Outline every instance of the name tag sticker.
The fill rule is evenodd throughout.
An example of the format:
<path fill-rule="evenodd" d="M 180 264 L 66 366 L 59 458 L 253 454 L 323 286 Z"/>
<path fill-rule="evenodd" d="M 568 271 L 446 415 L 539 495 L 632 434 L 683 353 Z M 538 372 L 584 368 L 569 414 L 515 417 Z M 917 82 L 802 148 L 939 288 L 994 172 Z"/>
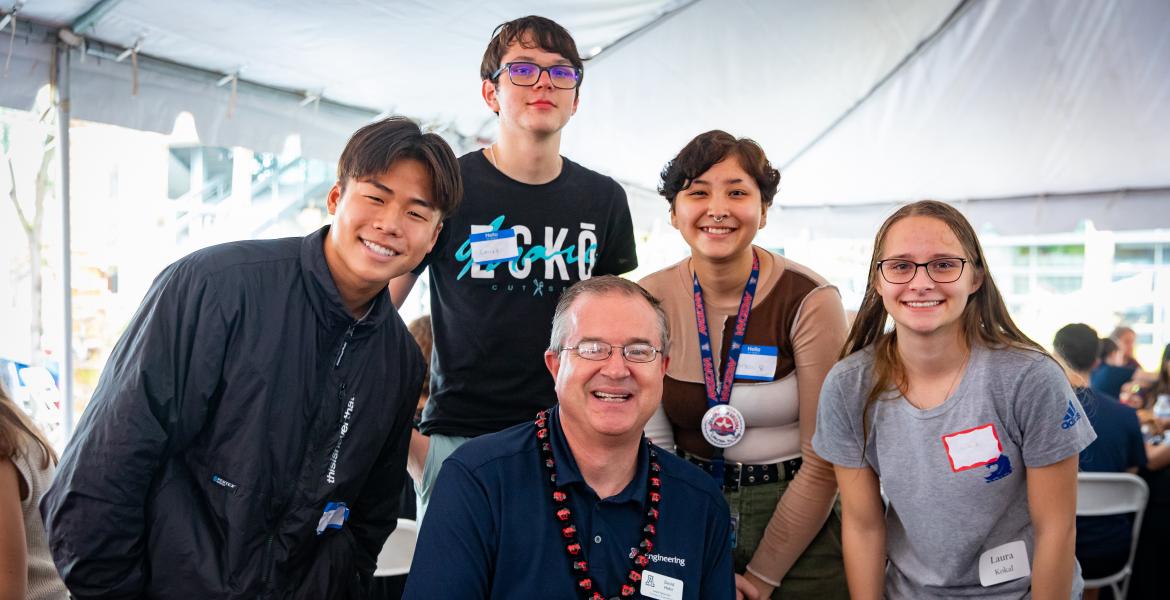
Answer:
<path fill-rule="evenodd" d="M 316 529 L 317 535 L 321 535 L 327 529 L 341 529 L 344 523 L 348 518 L 350 511 L 344 502 L 328 502 L 325 507 Z"/>
<path fill-rule="evenodd" d="M 997 547 L 984 552 L 979 559 L 979 574 L 981 586 L 987 587 L 1025 577 L 1030 575 L 1030 563 L 1028 559 L 1026 546 L 1024 541 L 1018 540 Z"/>
<path fill-rule="evenodd" d="M 742 379 L 764 381 L 773 381 L 777 362 L 778 350 L 776 346 L 743 345 L 736 370 L 735 378 Z"/>
<path fill-rule="evenodd" d="M 1002 447 L 993 423 L 946 435 L 941 437 L 953 471 L 958 472 L 993 463 L 998 459 L 1002 452 Z"/>
<path fill-rule="evenodd" d="M 640 594 L 646 597 L 658 600 L 681 600 L 683 596 L 683 581 L 681 580 L 647 570 L 643 570 Z"/>
<path fill-rule="evenodd" d="M 496 231 L 490 231 L 473 232 L 469 237 L 473 261 L 477 264 L 506 261 L 516 258 L 520 255 L 517 241 L 515 229 L 509 228 Z"/>

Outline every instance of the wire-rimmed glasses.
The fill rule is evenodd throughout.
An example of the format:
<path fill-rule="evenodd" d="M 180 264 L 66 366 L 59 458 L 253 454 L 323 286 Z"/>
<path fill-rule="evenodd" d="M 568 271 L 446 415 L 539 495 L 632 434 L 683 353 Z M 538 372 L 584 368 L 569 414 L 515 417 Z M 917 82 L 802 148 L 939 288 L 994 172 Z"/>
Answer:
<path fill-rule="evenodd" d="M 877 262 L 876 266 L 885 280 L 891 284 L 904 284 L 913 280 L 919 269 L 924 267 L 929 278 L 936 283 L 950 283 L 958 280 L 961 276 L 967 260 L 962 258 L 953 257 L 935 259 L 924 263 L 917 263 L 902 259 L 885 259 Z"/>
<path fill-rule="evenodd" d="M 575 346 L 564 346 L 557 349 L 557 351 L 568 350 L 572 351 L 584 360 L 601 361 L 607 360 L 612 354 L 614 349 L 620 348 L 623 358 L 627 361 L 633 363 L 648 363 L 653 361 L 662 350 L 647 343 L 635 343 L 622 346 L 614 345 L 601 341 L 584 341 Z"/>

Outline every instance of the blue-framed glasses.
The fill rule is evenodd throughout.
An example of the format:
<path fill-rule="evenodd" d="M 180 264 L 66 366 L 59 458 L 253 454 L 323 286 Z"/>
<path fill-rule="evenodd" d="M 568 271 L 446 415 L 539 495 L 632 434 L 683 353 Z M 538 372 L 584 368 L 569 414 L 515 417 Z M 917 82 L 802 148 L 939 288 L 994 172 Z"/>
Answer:
<path fill-rule="evenodd" d="M 552 85 L 559 89 L 574 89 L 580 84 L 582 70 L 570 65 L 556 65 L 545 67 L 529 62 L 510 62 L 504 64 L 492 74 L 492 80 L 497 80 L 503 71 L 507 71 L 509 79 L 514 85 L 529 87 L 535 85 L 543 72 L 547 72 Z"/>

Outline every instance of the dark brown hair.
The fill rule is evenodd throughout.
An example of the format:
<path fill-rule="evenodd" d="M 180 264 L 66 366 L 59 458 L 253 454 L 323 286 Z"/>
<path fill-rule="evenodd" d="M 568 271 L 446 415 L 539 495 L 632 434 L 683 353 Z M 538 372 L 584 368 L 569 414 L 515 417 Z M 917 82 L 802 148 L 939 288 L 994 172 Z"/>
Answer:
<path fill-rule="evenodd" d="M 982 275 L 982 284 L 969 298 L 962 317 L 962 326 L 968 347 L 978 343 L 994 348 L 1017 347 L 1036 351 L 1048 356 L 1041 346 L 1026 336 L 1014 323 L 987 267 L 984 253 L 973 228 L 961 212 L 949 205 L 938 201 L 926 200 L 909 204 L 894 212 L 881 226 L 875 238 L 865 293 L 842 352 L 842 358 L 873 345 L 874 359 L 873 384 L 866 398 L 862 416 L 863 443 L 868 436 L 867 415 L 876 401 L 888 392 L 907 389 L 906 375 L 898 354 L 896 343 L 896 329 L 886 332 L 887 314 L 877 288 L 879 275 L 877 266 L 889 228 L 905 217 L 920 216 L 935 218 L 945 223 L 956 237 L 967 256 L 968 265 Z"/>
<path fill-rule="evenodd" d="M 579 54 L 576 43 L 569 32 L 562 26 L 548 18 L 534 15 L 528 15 L 497 26 L 484 53 L 480 69 L 481 80 L 492 81 L 498 84 L 498 78 L 492 77 L 500 67 L 502 59 L 512 44 L 518 44 L 524 48 L 538 48 L 547 52 L 559 54 L 582 72 L 576 90 L 578 96 L 584 75 L 583 61 Z"/>
<path fill-rule="evenodd" d="M 8 394 L 1 382 L 0 384 L 0 457 L 13 459 L 27 451 L 26 446 L 27 440 L 31 440 L 39 447 L 42 455 L 40 468 L 44 469 L 57 462 L 57 456 L 44 435 L 28 416 L 19 408 Z"/>
<path fill-rule="evenodd" d="M 1103 363 L 1109 359 L 1111 355 L 1118 351 L 1119 347 L 1113 339 L 1109 338 L 1102 338 L 1099 340 L 1097 356 L 1099 360 Z"/>
<path fill-rule="evenodd" d="M 764 208 L 771 205 L 778 189 L 780 174 L 768 160 L 762 148 L 754 141 L 748 138 L 736 138 L 723 130 L 712 130 L 696 136 L 663 168 L 658 193 L 668 201 L 673 209 L 675 198 L 680 191 L 687 189 L 696 178 L 729 156 L 735 156 L 741 166 L 755 181 L 760 190 Z"/>
<path fill-rule="evenodd" d="M 1089 371 L 1096 362 L 1099 340 L 1097 332 L 1089 326 L 1083 323 L 1067 324 L 1056 332 L 1053 342 L 1053 347 L 1057 357 L 1070 367 L 1073 371 L 1081 373 Z"/>
<path fill-rule="evenodd" d="M 456 210 L 463 196 L 463 185 L 457 160 L 452 150 L 443 138 L 434 133 L 423 133 L 415 122 L 404 117 L 394 116 L 367 125 L 356 131 L 349 140 L 338 162 L 338 184 L 343 192 L 349 181 L 378 175 L 387 172 L 396 161 L 407 159 L 417 160 L 423 164 L 431 177 L 433 198 L 430 199 L 445 218 Z"/>

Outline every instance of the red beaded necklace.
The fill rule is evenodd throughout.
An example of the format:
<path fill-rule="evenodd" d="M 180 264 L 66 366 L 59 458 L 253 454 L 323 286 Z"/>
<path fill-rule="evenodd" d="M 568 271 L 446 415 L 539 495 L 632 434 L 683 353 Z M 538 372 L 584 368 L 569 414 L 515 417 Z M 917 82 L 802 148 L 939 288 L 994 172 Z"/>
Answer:
<path fill-rule="evenodd" d="M 572 512 L 568 505 L 568 492 L 557 484 L 557 476 L 549 434 L 548 423 L 549 409 L 537 414 L 534 424 L 545 468 L 549 475 L 549 482 L 553 490 L 551 496 L 555 507 L 554 515 L 566 541 L 565 549 L 570 560 L 572 575 L 577 583 L 577 591 L 583 600 L 606 600 L 605 596 L 594 589 L 595 583 L 589 575 L 589 565 L 577 536 L 577 529 L 571 519 Z M 612 598 L 624 598 L 633 597 L 642 578 L 642 572 L 649 563 L 648 553 L 652 551 L 659 512 L 658 508 L 661 498 L 660 468 L 655 449 L 649 448 L 649 462 L 646 510 L 642 531 L 644 536 L 632 559 L 633 567 L 627 575 L 627 582 L 622 585 L 619 595 Z"/>

